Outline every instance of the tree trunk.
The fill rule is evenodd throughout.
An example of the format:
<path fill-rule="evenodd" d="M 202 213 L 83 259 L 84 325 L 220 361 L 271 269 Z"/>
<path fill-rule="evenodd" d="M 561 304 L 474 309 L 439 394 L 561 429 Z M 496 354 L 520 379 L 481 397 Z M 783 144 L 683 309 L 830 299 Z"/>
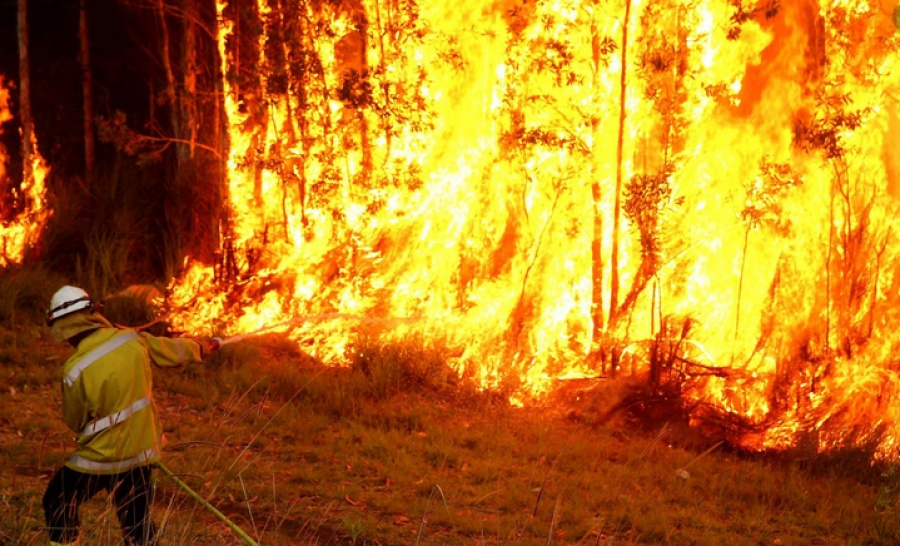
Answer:
<path fill-rule="evenodd" d="M 19 51 L 19 80 L 20 102 L 21 143 L 22 151 L 23 173 L 22 187 L 27 187 L 33 183 L 33 151 L 34 133 L 33 122 L 30 105 L 30 72 L 29 67 L 28 44 L 27 0 L 18 0 L 18 12 L 17 27 Z"/>
<path fill-rule="evenodd" d="M 620 106 L 617 148 L 617 170 L 614 205 L 611 263 L 611 287 L 609 309 L 609 319 L 611 324 L 616 323 L 616 309 L 618 305 L 619 276 L 618 265 L 620 224 L 621 220 L 621 198 L 623 183 L 623 175 L 624 135 L 627 112 L 626 104 L 627 92 L 627 65 L 628 31 L 632 0 L 626 0 L 625 11 L 622 34 L 620 90 Z"/>
<path fill-rule="evenodd" d="M 90 63 L 89 37 L 88 20 L 86 8 L 86 0 L 80 0 L 79 11 L 79 28 L 80 50 L 79 60 L 81 68 L 83 100 L 84 132 L 84 173 L 85 181 L 88 186 L 93 178 L 95 158 L 94 119 L 92 81 L 92 73 Z"/>
<path fill-rule="evenodd" d="M 216 2 L 212 19 L 215 30 L 216 45 L 214 55 L 216 66 L 214 72 L 216 96 L 214 107 L 215 128 L 214 133 L 214 141 L 219 152 L 218 173 L 219 187 L 221 191 L 219 221 L 213 227 L 219 245 L 214 250 L 215 282 L 225 284 L 235 281 L 237 270 L 231 245 L 233 226 L 230 208 L 227 204 L 230 192 L 229 183 L 228 161 L 231 146 L 229 130 L 230 126 L 226 107 L 228 98 L 225 94 L 231 92 L 226 83 L 228 75 L 228 34 L 222 24 L 226 19 L 226 5 Z"/>
<path fill-rule="evenodd" d="M 593 323 L 592 342 L 593 351 L 601 348 L 603 335 L 605 326 L 603 296 L 603 219 L 601 205 L 602 196 L 600 176 L 601 164 L 599 145 L 602 139 L 599 115 L 593 113 L 591 121 L 592 145 L 590 166 L 591 170 L 590 178 L 591 182 L 591 214 L 593 221 L 591 243 L 591 271 L 592 293 L 591 318 Z M 594 104 L 600 104 L 601 98 L 601 43 L 595 5 L 594 14 L 591 23 Z"/>
<path fill-rule="evenodd" d="M 181 128 L 181 134 L 176 134 L 176 137 L 190 143 L 188 147 L 179 148 L 179 163 L 194 159 L 197 137 L 196 105 L 197 95 L 197 75 L 199 70 L 197 58 L 196 35 L 196 21 L 200 19 L 196 0 L 185 0 L 182 5 L 185 16 L 181 19 L 184 27 L 182 37 L 182 63 L 183 92 L 176 96 Z"/>
<path fill-rule="evenodd" d="M 297 119 L 301 153 L 297 164 L 299 204 L 304 238 L 312 235 L 307 231 L 309 223 L 306 215 L 308 182 L 307 177 L 307 169 L 310 155 L 309 146 L 309 119 L 306 112 L 310 107 L 308 74 L 304 71 L 296 73 L 291 69 L 288 73 L 289 89 L 292 89 L 297 101 Z M 300 14 L 298 9 L 292 28 L 286 36 L 285 42 L 291 44 L 297 57 L 303 55 L 305 37 L 308 33 L 309 22 L 306 16 Z M 297 6 L 301 9 L 306 9 L 302 6 Z M 286 20 L 284 22 L 285 28 L 287 28 Z M 291 59 L 291 54 L 286 56 Z"/>
<path fill-rule="evenodd" d="M 242 0 L 228 3 L 234 17 L 233 44 L 234 73 L 236 83 L 234 88 L 235 99 L 244 104 L 248 115 L 244 132 L 250 134 L 250 143 L 247 148 L 246 161 L 252 173 L 254 206 L 263 206 L 263 164 L 266 154 L 266 136 L 268 129 L 268 116 L 263 66 L 265 58 L 264 49 L 266 35 L 258 4 L 254 1 Z"/>
<path fill-rule="evenodd" d="M 166 77 L 166 86 L 164 92 L 165 103 L 168 107 L 172 134 L 177 138 L 181 138 L 181 132 L 176 95 L 176 85 L 175 78 L 171 63 L 169 44 L 170 40 L 168 26 L 166 19 L 164 0 L 157 0 L 157 16 L 160 29 L 160 55 L 163 67 Z M 184 146 L 180 143 L 175 145 L 180 149 Z"/>
<path fill-rule="evenodd" d="M 226 70 L 226 76 L 231 86 L 232 100 L 239 104 L 241 112 L 245 117 L 239 129 L 249 140 L 243 151 L 243 164 L 240 169 L 246 169 L 253 184 L 253 206 L 263 206 L 263 165 L 266 159 L 266 137 L 269 119 L 267 107 L 266 86 L 264 67 L 267 61 L 264 51 L 266 34 L 258 3 L 254 0 L 230 0 L 221 11 L 223 20 L 232 21 L 232 29 L 225 39 L 224 53 L 231 70 Z M 267 243 L 267 225 L 262 233 L 257 234 L 263 244 Z"/>

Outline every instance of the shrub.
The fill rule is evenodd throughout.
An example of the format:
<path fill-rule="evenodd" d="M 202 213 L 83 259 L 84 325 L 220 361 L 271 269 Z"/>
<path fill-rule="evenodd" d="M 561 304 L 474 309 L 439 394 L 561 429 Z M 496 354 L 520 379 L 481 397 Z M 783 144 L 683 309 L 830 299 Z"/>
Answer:
<path fill-rule="evenodd" d="M 65 283 L 59 276 L 51 272 L 40 264 L 31 264 L 20 266 L 13 266 L 0 270 L 0 321 L 20 325 L 26 323 L 41 324 L 50 298 L 55 290 Z"/>
<path fill-rule="evenodd" d="M 440 391 L 455 378 L 455 373 L 447 364 L 447 350 L 439 345 L 427 343 L 425 340 L 413 337 L 393 342 L 385 342 L 362 334 L 350 349 L 351 368 L 355 371 L 363 374 L 369 381 L 370 394 L 380 399 L 399 392 L 414 390 Z"/>
<path fill-rule="evenodd" d="M 153 285 L 132 285 L 124 290 L 105 298 L 102 303 L 102 314 L 115 324 L 126 327 L 144 327 L 145 331 L 154 335 L 165 335 L 168 330 L 168 323 L 159 320 L 160 309 L 158 301 L 162 295 L 161 291 Z"/>

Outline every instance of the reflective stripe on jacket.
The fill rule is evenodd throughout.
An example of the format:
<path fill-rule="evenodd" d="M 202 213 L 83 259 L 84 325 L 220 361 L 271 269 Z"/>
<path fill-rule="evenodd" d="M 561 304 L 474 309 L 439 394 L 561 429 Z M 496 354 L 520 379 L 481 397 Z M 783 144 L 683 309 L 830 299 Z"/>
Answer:
<path fill-rule="evenodd" d="M 95 474 L 113 474 L 155 462 L 159 457 L 159 441 L 161 430 L 158 413 L 152 398 L 152 383 L 151 364 L 166 367 L 177 367 L 201 361 L 200 344 L 192 339 L 176 339 L 155 337 L 129 330 L 101 328 L 91 333 L 79 343 L 75 353 L 63 366 L 62 395 L 63 418 L 69 428 L 78 434 L 76 451 L 65 465 L 80 472 Z"/>

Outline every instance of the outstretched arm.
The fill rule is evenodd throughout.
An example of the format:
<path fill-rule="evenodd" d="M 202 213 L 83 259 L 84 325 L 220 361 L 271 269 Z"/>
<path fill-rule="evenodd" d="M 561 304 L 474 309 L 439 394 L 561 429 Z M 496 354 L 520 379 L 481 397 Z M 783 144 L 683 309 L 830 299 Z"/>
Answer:
<path fill-rule="evenodd" d="M 204 356 L 204 347 L 200 344 L 203 342 L 190 338 L 174 338 L 156 337 L 147 335 L 142 338 L 148 349 L 151 360 L 160 367 L 178 367 L 201 362 Z"/>

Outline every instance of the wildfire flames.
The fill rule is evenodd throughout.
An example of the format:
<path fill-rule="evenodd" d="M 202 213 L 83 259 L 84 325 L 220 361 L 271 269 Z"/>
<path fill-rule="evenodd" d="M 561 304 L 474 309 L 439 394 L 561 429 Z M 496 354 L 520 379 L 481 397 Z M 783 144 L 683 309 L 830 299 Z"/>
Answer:
<path fill-rule="evenodd" d="M 487 387 L 517 384 L 517 398 L 540 397 L 560 378 L 635 375 L 688 401 L 695 421 L 730 415 L 745 425 L 739 441 L 749 448 L 782 448 L 809 441 L 819 450 L 875 444 L 879 457 L 898 457 L 900 276 L 900 14 L 895 0 L 539 0 L 457 3 L 432 0 L 257 0 L 220 4 L 217 29 L 228 131 L 227 184 L 228 213 L 217 263 L 190 262 L 168 291 L 174 328 L 195 334 L 238 335 L 290 321 L 290 336 L 327 362 L 342 364 L 360 324 L 389 339 L 417 336 L 451 348 L 453 367 Z"/>
<path fill-rule="evenodd" d="M 37 151 L 37 145 L 32 134 L 32 144 L 35 151 L 32 159 L 31 180 L 25 179 L 18 188 L 14 187 L 7 172 L 8 156 L 2 145 L 0 145 L 0 186 L 7 195 L 0 203 L 0 267 L 21 262 L 27 249 L 34 244 L 50 212 L 45 205 L 45 187 L 44 183 L 48 169 L 43 159 Z M 2 133 L 2 125 L 13 118 L 10 109 L 10 91 L 0 75 L 0 133 Z"/>
<path fill-rule="evenodd" d="M 230 148 L 228 179 L 231 221 L 220 264 L 193 264 L 172 289 L 177 327 L 193 332 L 236 334 L 307 316 L 290 334 L 327 361 L 342 362 L 356 322 L 317 319 L 335 314 L 384 319 L 383 335 L 403 337 L 420 331 L 458 349 L 453 365 L 489 386 L 515 377 L 529 394 L 541 395 L 560 377 L 656 373 L 659 386 L 675 374 L 683 397 L 750 424 L 741 441 L 748 447 L 784 447 L 811 440 L 822 450 L 877 442 L 880 456 L 895 457 L 900 408 L 895 333 L 900 296 L 900 152 L 900 71 L 892 2 L 800 0 L 752 8 L 727 0 L 594 2 L 571 0 L 481 3 L 465 8 L 447 2 L 396 3 L 365 0 L 322 5 L 300 1 L 275 13 L 261 1 L 257 93 L 226 87 Z M 235 68 L 234 20 L 223 5 L 218 36 L 226 74 Z M 284 87 L 272 81 L 299 66 L 306 72 Z M 266 45 L 283 35 L 280 52 Z"/>

